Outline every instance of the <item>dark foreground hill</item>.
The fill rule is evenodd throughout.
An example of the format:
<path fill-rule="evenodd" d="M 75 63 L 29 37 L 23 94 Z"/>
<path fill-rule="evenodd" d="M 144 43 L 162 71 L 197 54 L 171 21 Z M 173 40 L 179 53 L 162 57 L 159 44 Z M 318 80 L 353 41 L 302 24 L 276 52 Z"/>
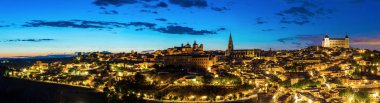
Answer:
<path fill-rule="evenodd" d="M 46 83 L 37 82 L 31 81 L 12 78 L 6 78 L 0 77 L 0 103 L 102 103 L 106 102 L 106 97 L 104 94 L 93 91 L 95 90 L 84 88 L 67 86 L 65 85 Z"/>

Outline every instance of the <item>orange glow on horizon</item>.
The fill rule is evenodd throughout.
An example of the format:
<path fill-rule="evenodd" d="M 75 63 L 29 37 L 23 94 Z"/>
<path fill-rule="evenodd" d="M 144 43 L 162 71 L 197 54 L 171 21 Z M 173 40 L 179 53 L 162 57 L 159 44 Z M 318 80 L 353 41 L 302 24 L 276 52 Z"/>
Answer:
<path fill-rule="evenodd" d="M 0 51 L 0 58 L 6 58 L 17 57 L 21 57 L 36 56 L 45 56 L 53 54 L 64 54 L 62 53 L 42 53 L 44 52 L 38 53 L 21 53 L 17 52 L 13 53 L 5 52 L 7 53 L 1 53 Z"/>

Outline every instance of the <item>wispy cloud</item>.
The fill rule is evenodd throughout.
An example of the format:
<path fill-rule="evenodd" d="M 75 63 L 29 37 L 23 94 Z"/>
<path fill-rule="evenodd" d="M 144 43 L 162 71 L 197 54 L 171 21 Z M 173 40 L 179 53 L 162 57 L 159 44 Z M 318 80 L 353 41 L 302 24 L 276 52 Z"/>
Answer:
<path fill-rule="evenodd" d="M 168 20 L 164 18 L 156 18 L 158 19 L 154 19 L 160 21 L 165 22 Z"/>
<path fill-rule="evenodd" d="M 309 23 L 311 23 L 312 18 L 322 16 L 326 14 L 332 13 L 332 10 L 330 9 L 326 9 L 320 6 L 316 1 L 302 0 L 284 0 L 289 4 L 295 4 L 299 6 L 293 6 L 277 13 L 275 14 L 281 17 L 280 23 L 287 24 L 292 24 L 303 25 Z"/>
<path fill-rule="evenodd" d="M 114 5 L 115 6 L 121 6 L 127 4 L 134 4 L 139 2 L 136 0 L 95 0 L 97 1 L 93 2 L 95 5 L 102 6 Z"/>
<path fill-rule="evenodd" d="M 229 9 L 226 8 L 228 7 L 211 7 L 211 11 L 212 10 L 220 12 L 223 12 Z"/>
<path fill-rule="evenodd" d="M 12 40 L 7 40 L 1 42 L 39 42 L 48 41 L 52 41 L 55 39 L 10 39 Z"/>
<path fill-rule="evenodd" d="M 258 17 L 257 19 L 256 17 L 256 24 L 264 24 L 268 22 L 266 21 L 264 21 L 262 17 Z"/>
<path fill-rule="evenodd" d="M 205 0 L 169 0 L 170 3 L 181 6 L 182 7 L 186 7 L 184 8 L 191 7 L 201 7 L 199 8 L 207 7 L 208 5 L 207 1 Z"/>
<path fill-rule="evenodd" d="M 157 25 L 153 23 L 143 22 L 133 22 L 125 23 L 117 22 L 99 21 L 78 20 L 59 21 L 52 21 L 34 20 L 30 21 L 32 22 L 27 22 L 22 26 L 27 27 L 42 27 L 46 26 L 53 27 L 60 27 L 79 28 L 84 28 L 82 29 L 92 28 L 99 29 L 104 28 L 108 29 L 119 28 L 124 28 L 129 26 L 142 27 L 147 27 L 151 28 Z"/>
<path fill-rule="evenodd" d="M 168 6 L 168 4 L 164 2 L 160 2 L 154 6 L 156 7 L 163 8 L 167 8 Z"/>
<path fill-rule="evenodd" d="M 351 44 L 355 44 L 368 45 L 380 45 L 380 37 L 355 37 L 357 38 L 352 38 L 351 43 Z"/>
<path fill-rule="evenodd" d="M 81 28 L 105 28 L 101 25 L 105 25 L 105 23 L 103 22 L 87 22 L 89 21 L 80 22 L 72 20 L 73 21 L 51 21 L 35 20 L 30 21 L 32 22 L 28 22 L 22 26 L 27 27 L 39 27 L 43 26 L 60 27 L 64 27 Z"/>
<path fill-rule="evenodd" d="M 274 29 L 273 29 L 262 29 L 264 30 L 260 30 L 265 32 L 274 31 Z"/>
<path fill-rule="evenodd" d="M 147 10 L 143 9 L 144 10 L 140 10 L 140 12 L 145 13 L 159 14 L 157 13 L 159 12 L 151 10 Z"/>
<path fill-rule="evenodd" d="M 380 3 L 380 0 L 348 0 L 349 2 L 354 3 L 359 3 L 370 2 L 374 3 L 372 2 Z"/>
<path fill-rule="evenodd" d="M 119 28 L 136 27 L 135 31 L 141 31 L 146 29 L 163 33 L 170 34 L 182 34 L 197 35 L 216 34 L 216 32 L 226 30 L 226 28 L 222 27 L 215 30 L 205 30 L 207 29 L 200 30 L 196 30 L 195 28 L 183 26 L 177 25 L 179 24 L 173 25 L 169 24 L 168 26 L 158 27 L 157 28 L 157 24 L 149 22 L 130 22 L 126 23 L 116 22 L 96 21 L 80 20 L 58 21 L 51 21 L 35 20 L 30 21 L 32 22 L 27 22 L 22 26 L 27 27 L 47 27 L 45 26 L 52 27 L 72 28 L 91 29 L 110 29 Z M 155 20 L 166 21 L 166 19 L 162 18 L 160 18 Z"/>
<path fill-rule="evenodd" d="M 153 29 L 157 24 L 145 22 L 131 22 L 126 25 L 129 26 L 142 27 L 140 26 L 151 28 Z"/>
<path fill-rule="evenodd" d="M 0 28 L 5 27 L 10 27 L 10 25 L 0 25 Z"/>
<path fill-rule="evenodd" d="M 119 14 L 119 12 L 115 10 L 104 10 L 98 14 L 113 14 L 114 15 Z"/>
<path fill-rule="evenodd" d="M 286 38 L 281 38 L 277 39 L 277 41 L 283 43 L 284 44 L 291 40 L 294 40 L 294 37 L 288 37 Z"/>
<path fill-rule="evenodd" d="M 215 31 L 203 30 L 194 30 L 194 28 L 179 26 L 166 26 L 168 27 L 158 28 L 154 30 L 162 33 L 173 34 L 184 34 L 199 35 L 212 34 L 216 34 L 216 32 Z"/>
<path fill-rule="evenodd" d="M 290 44 L 288 43 L 302 47 L 303 46 L 309 46 L 320 45 L 323 35 L 321 34 L 307 34 L 305 35 L 297 35 L 289 37 L 284 38 L 280 38 L 276 40 L 284 44 Z"/>
<path fill-rule="evenodd" d="M 105 10 L 100 14 L 118 14 L 119 12 L 115 10 L 107 11 L 107 6 L 111 6 L 110 5 L 118 7 L 126 5 L 133 5 L 138 4 L 136 5 L 141 5 L 143 6 L 142 9 L 151 9 L 164 8 L 168 8 L 169 5 L 166 2 L 158 0 L 96 0 L 92 3 L 101 8 L 99 9 Z M 149 10 L 144 10 L 139 12 L 146 12 L 155 14 L 159 13 L 157 11 Z"/>
<path fill-rule="evenodd" d="M 380 41 L 366 41 L 364 42 L 354 42 L 351 44 L 359 44 L 372 45 L 380 45 Z"/>

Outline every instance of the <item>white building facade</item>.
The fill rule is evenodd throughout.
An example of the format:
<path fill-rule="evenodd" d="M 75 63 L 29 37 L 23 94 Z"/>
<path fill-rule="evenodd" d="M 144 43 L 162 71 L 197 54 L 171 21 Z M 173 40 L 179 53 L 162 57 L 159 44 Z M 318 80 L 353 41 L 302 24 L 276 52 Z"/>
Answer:
<path fill-rule="evenodd" d="M 347 34 L 345 37 L 346 38 L 330 38 L 328 37 L 330 36 L 326 35 L 323 40 L 322 43 L 322 47 L 336 47 L 349 48 L 350 46 L 349 42 L 349 38 Z"/>

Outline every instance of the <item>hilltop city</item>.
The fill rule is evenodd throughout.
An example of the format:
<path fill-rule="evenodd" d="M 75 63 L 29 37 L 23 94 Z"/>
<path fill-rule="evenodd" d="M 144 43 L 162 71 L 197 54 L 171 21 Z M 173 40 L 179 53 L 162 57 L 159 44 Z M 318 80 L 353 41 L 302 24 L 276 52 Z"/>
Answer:
<path fill-rule="evenodd" d="M 92 89 L 107 95 L 107 102 L 151 102 L 155 103 L 168 102 L 214 102 L 281 103 L 295 102 L 308 103 L 376 103 L 380 102 L 379 96 L 380 80 L 380 51 L 356 48 L 350 47 L 350 38 L 347 34 L 344 38 L 330 38 L 334 35 L 327 35 L 321 40 L 321 44 L 304 48 L 297 50 L 281 50 L 241 49 L 235 49 L 233 45 L 239 45 L 234 43 L 233 35 L 230 33 L 228 43 L 225 50 L 204 50 L 208 46 L 197 42 L 182 44 L 162 50 L 158 50 L 142 52 L 133 51 L 120 53 L 102 52 L 77 52 L 75 57 L 64 60 L 53 60 L 45 61 L 41 60 L 30 63 L 16 65 L 7 60 L 2 60 L 0 64 L 7 65 L 8 70 L 3 71 L 3 76 L 11 78 L 17 78 L 27 80 L 73 86 Z"/>

